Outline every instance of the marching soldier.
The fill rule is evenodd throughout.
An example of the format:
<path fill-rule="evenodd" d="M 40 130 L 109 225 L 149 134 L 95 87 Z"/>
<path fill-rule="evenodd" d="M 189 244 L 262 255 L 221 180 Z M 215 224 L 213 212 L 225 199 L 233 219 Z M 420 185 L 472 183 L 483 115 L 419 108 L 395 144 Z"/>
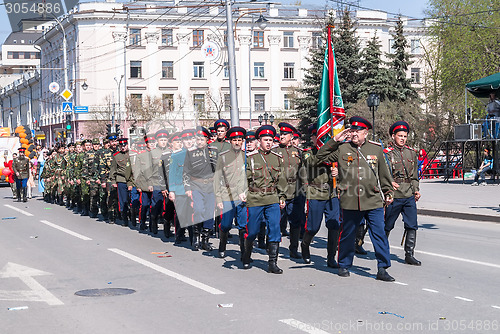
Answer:
<path fill-rule="evenodd" d="M 342 226 L 338 252 L 339 276 L 346 277 L 350 276 L 349 269 L 352 265 L 354 254 L 356 228 L 364 217 L 369 227 L 370 236 L 374 247 L 378 265 L 377 279 L 384 281 L 394 281 L 393 277 L 388 274 L 386 268 L 391 266 L 388 240 L 384 230 L 384 204 L 391 204 L 393 197 L 392 177 L 384 160 L 383 151 L 380 144 L 366 140 L 368 130 L 372 128 L 371 123 L 362 117 L 355 116 L 348 119 L 351 127 L 338 134 L 331 140 L 321 147 L 317 154 L 318 162 L 338 162 L 339 175 L 338 184 L 340 203 L 342 210 Z"/>
<path fill-rule="evenodd" d="M 168 194 L 163 172 L 163 160 L 168 160 L 167 158 L 172 152 L 168 149 L 169 135 L 165 129 L 159 129 L 155 135 L 157 144 L 155 149 L 151 151 L 152 165 L 152 182 L 153 188 L 151 208 L 151 218 L 150 231 L 154 234 L 158 234 L 158 225 L 161 217 L 163 221 L 162 215 L 165 201 Z M 167 229 L 167 226 L 163 227 Z"/>
<path fill-rule="evenodd" d="M 164 225 L 164 234 L 166 238 L 171 238 L 171 232 L 170 228 L 173 221 L 175 227 L 175 207 L 173 201 L 170 200 L 168 195 L 170 190 L 169 185 L 169 174 L 170 166 L 172 163 L 172 156 L 173 152 L 178 152 L 182 147 L 182 143 L 180 137 L 180 133 L 176 132 L 171 135 L 168 139 L 169 143 L 169 154 L 163 154 L 161 160 L 160 176 L 162 177 L 162 182 L 165 187 L 165 193 L 163 213 Z"/>
<path fill-rule="evenodd" d="M 74 177 L 76 185 L 75 190 L 75 201 L 77 205 L 77 213 L 83 213 L 83 203 L 82 180 L 82 174 L 81 176 L 83 165 L 83 161 L 85 156 L 85 152 L 91 147 L 89 140 L 84 140 L 83 142 L 77 143 L 76 148 L 76 153 L 74 164 Z"/>
<path fill-rule="evenodd" d="M 214 126 L 216 133 L 216 139 L 210 144 L 214 147 L 220 152 L 224 151 L 230 148 L 230 146 L 226 139 L 226 134 L 229 128 L 230 128 L 228 120 L 220 119 L 214 122 Z"/>
<path fill-rule="evenodd" d="M 119 206 L 119 213 L 123 221 L 123 226 L 128 226 L 128 217 L 129 195 L 131 190 L 134 185 L 133 175 L 130 160 L 128 149 L 128 138 L 121 138 L 118 140 L 119 144 L 119 151 L 115 152 L 113 156 L 110 172 L 111 186 L 117 189 L 118 202 Z"/>
<path fill-rule="evenodd" d="M 186 227 L 188 228 L 191 246 L 193 243 L 192 213 L 191 199 L 187 196 L 184 184 L 184 166 L 187 150 L 193 147 L 194 130 L 186 129 L 181 132 L 180 135 L 182 146 L 177 150 L 174 149 L 172 153 L 168 176 L 169 186 L 169 200 L 174 203 L 176 215 L 175 218 L 175 244 L 179 244 L 183 241 Z"/>
<path fill-rule="evenodd" d="M 68 143 L 68 152 L 64 156 L 64 168 L 63 172 L 64 182 L 64 192 L 66 196 L 66 208 L 71 208 L 71 201 L 73 196 L 74 188 L 73 175 L 72 171 L 74 163 L 73 161 L 75 156 L 75 143 Z"/>
<path fill-rule="evenodd" d="M 100 185 L 100 206 L 104 221 L 114 223 L 117 211 L 117 196 L 116 189 L 111 186 L 110 171 L 113 154 L 117 152 L 117 144 L 118 146 L 117 136 L 114 132 L 106 136 L 109 143 L 109 147 L 105 146 L 98 156 L 98 177 Z"/>
<path fill-rule="evenodd" d="M 280 207 L 282 210 L 285 206 L 286 179 L 284 175 L 282 157 L 277 153 L 272 151 L 273 139 L 276 134 L 276 130 L 271 125 L 263 125 L 256 131 L 255 135 L 260 143 L 260 148 L 248 154 L 246 169 L 246 174 L 248 185 L 247 203 L 248 211 L 248 215 L 247 232 L 245 236 L 245 250 L 243 258 L 243 268 L 246 269 L 250 268 L 252 248 L 253 248 L 253 242 L 259 233 L 261 222 L 265 220 L 268 230 L 269 250 L 268 272 L 278 274 L 284 273 L 277 265 L 279 245 L 281 239 L 280 226 Z"/>
<path fill-rule="evenodd" d="M 150 221 L 149 228 L 151 232 L 152 217 L 150 212 L 153 192 L 153 165 L 151 152 L 153 143 L 155 140 L 154 135 L 149 134 L 144 137 L 144 141 L 146 145 L 145 150 L 138 154 L 135 162 L 133 171 L 136 188 L 139 193 L 139 200 L 140 204 L 139 213 L 139 230 L 145 230 L 148 213 L 150 214 Z"/>
<path fill-rule="evenodd" d="M 224 259 L 229 232 L 232 226 L 233 221 L 236 217 L 236 226 L 238 226 L 241 256 L 244 252 L 244 235 L 246 231 L 247 216 L 245 203 L 246 199 L 245 157 L 245 154 L 242 149 L 243 140 L 247 132 L 241 127 L 233 127 L 228 130 L 227 135 L 230 141 L 231 149 L 221 152 L 218 158 L 214 178 L 214 188 L 217 207 L 223 213 L 219 227 L 219 256 Z"/>
<path fill-rule="evenodd" d="M 98 165 L 97 156 L 97 151 L 100 145 L 99 139 L 95 138 L 93 140 L 86 143 L 86 148 L 90 143 L 90 148 L 85 154 L 82 164 L 82 173 L 81 171 L 83 201 L 84 209 L 84 215 L 89 215 L 90 218 L 96 218 L 98 213 L 98 192 L 100 181 L 98 178 L 98 173 L 97 169 Z"/>
<path fill-rule="evenodd" d="M 52 173 L 53 183 L 53 198 L 55 198 L 58 205 L 63 206 L 64 204 L 64 176 L 65 166 L 64 153 L 65 149 L 64 144 L 60 143 L 56 148 L 57 152 L 53 161 L 52 167 L 53 175 Z"/>
<path fill-rule="evenodd" d="M 194 237 L 193 250 L 197 250 L 200 248 L 209 251 L 213 250 L 209 242 L 209 238 L 214 226 L 215 195 L 213 185 L 214 175 L 217 159 L 217 149 L 208 145 L 209 131 L 203 127 L 198 127 L 196 134 L 196 146 L 187 151 L 184 166 L 184 184 L 186 195 L 192 199 L 193 203 L 193 219 Z"/>
<path fill-rule="evenodd" d="M 404 121 L 397 121 L 390 127 L 389 132 L 393 140 L 393 144 L 384 151 L 388 158 L 393 178 L 397 184 L 394 194 L 394 201 L 386 207 L 385 216 L 385 229 L 387 236 L 394 227 L 396 221 L 400 214 L 403 214 L 403 219 L 405 231 L 405 263 L 412 265 L 420 266 L 421 262 L 414 258 L 414 250 L 416 242 L 416 233 L 418 229 L 416 201 L 420 199 L 418 172 L 418 157 L 416 152 L 406 145 L 407 137 L 410 130 L 409 124 Z"/>
<path fill-rule="evenodd" d="M 292 125 L 282 122 L 278 124 L 280 132 L 279 143 L 273 150 L 282 156 L 285 175 L 287 182 L 287 186 L 285 192 L 286 196 L 285 207 L 281 211 L 281 219 L 280 223 L 281 233 L 284 237 L 290 235 L 290 243 L 294 244 L 298 243 L 300 232 L 300 224 L 295 222 L 299 221 L 292 217 L 296 195 L 297 187 L 298 174 L 301 164 L 301 153 L 298 148 L 297 148 L 292 145 L 293 133 L 298 132 Z M 292 247 L 290 250 L 290 257 L 295 258 L 299 258 L 297 250 Z M 290 234 L 288 234 L 287 229 L 288 222 L 294 220 L 294 223 L 291 223 Z"/>
<path fill-rule="evenodd" d="M 19 156 L 13 160 L 12 168 L 14 172 L 16 179 L 16 186 L 17 202 L 21 202 L 21 192 L 22 194 L 22 201 L 27 203 L 27 181 L 29 177 L 29 173 L 31 165 L 30 160 L 26 157 L 25 153 L 26 149 L 23 147 L 19 147 Z"/>
<path fill-rule="evenodd" d="M 305 231 L 301 245 L 302 257 L 305 263 L 311 263 L 309 246 L 320 228 L 323 217 L 328 231 L 327 246 L 327 267 L 338 268 L 335 258 L 338 242 L 340 223 L 340 211 L 339 202 L 336 189 L 333 184 L 333 177 L 336 177 L 338 170 L 327 164 L 320 162 L 317 157 L 317 136 L 316 127 L 313 125 L 310 129 L 311 134 L 312 148 L 304 151 L 304 163 L 306 175 L 305 182 L 307 186 L 306 194 L 306 201 L 307 215 L 305 227 Z"/>

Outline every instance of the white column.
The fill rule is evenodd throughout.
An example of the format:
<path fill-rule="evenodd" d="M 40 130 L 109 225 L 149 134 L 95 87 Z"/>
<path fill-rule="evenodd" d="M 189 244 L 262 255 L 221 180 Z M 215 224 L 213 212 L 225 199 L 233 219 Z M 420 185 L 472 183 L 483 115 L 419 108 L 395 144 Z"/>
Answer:
<path fill-rule="evenodd" d="M 270 73 L 269 77 L 270 96 L 270 100 L 271 104 L 268 108 L 266 104 L 266 110 L 272 111 L 281 109 L 281 87 L 283 76 L 283 67 L 282 58 L 278 56 L 280 52 L 281 35 L 269 35 L 268 39 L 270 46 L 269 50 L 270 58 L 270 67 L 269 65 Z"/>
<path fill-rule="evenodd" d="M 240 45 L 239 51 L 240 55 L 240 71 L 239 82 L 241 89 L 241 103 L 240 108 L 242 119 L 248 119 L 249 115 L 249 111 L 251 107 L 251 85 L 250 81 L 251 75 L 251 62 L 250 51 L 251 35 L 239 35 L 238 38 Z"/>
<path fill-rule="evenodd" d="M 183 100 L 179 102 L 183 108 L 181 118 L 183 121 L 183 127 L 189 126 L 194 118 L 194 113 L 188 111 L 194 111 L 191 93 L 189 87 L 189 83 L 193 75 L 192 63 L 189 63 L 190 59 L 189 57 L 183 57 L 190 53 L 189 44 L 191 37 L 191 33 L 187 33 L 177 33 L 178 45 L 178 53 L 181 58 L 178 63 L 179 72 L 176 74 L 179 79 L 178 97 Z M 191 122 L 184 122 L 184 120 L 188 120 Z"/>
<path fill-rule="evenodd" d="M 147 79 L 148 86 L 146 91 L 148 96 L 149 95 L 153 97 L 158 96 L 159 88 L 159 77 L 161 77 L 161 71 L 158 70 L 161 69 L 161 60 L 157 58 L 158 52 L 158 48 L 159 32 L 145 32 L 146 43 L 146 53 L 148 56 L 148 63 L 147 72 L 144 73 L 144 78 L 148 78 Z"/>
<path fill-rule="evenodd" d="M 116 80 L 120 81 L 121 76 L 125 77 L 127 75 L 125 70 L 124 57 L 124 44 L 127 39 L 127 31 L 114 31 L 112 34 L 114 40 L 115 46 L 115 58 L 116 70 L 115 74 Z M 119 104 L 123 110 L 124 109 L 126 98 L 126 94 L 123 93 L 126 92 L 125 81 L 126 80 L 122 80 L 120 90 L 120 99 Z M 114 87 L 114 96 L 118 97 L 118 87 L 115 81 L 111 81 L 112 78 L 108 79 L 113 83 Z"/>
<path fill-rule="evenodd" d="M 300 63 L 295 66 L 295 70 L 297 78 L 300 82 L 303 82 L 304 78 L 304 71 L 303 69 L 309 68 L 310 65 L 308 61 L 307 62 L 307 57 L 309 53 L 309 49 L 311 41 L 311 37 L 309 36 L 298 36 L 299 46 L 299 51 Z"/>

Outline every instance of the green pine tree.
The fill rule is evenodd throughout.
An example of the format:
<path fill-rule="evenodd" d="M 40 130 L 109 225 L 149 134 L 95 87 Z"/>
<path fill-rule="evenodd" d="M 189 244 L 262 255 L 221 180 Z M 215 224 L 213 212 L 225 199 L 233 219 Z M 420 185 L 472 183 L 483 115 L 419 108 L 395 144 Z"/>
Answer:
<path fill-rule="evenodd" d="M 412 80 L 406 77 L 406 72 L 408 68 L 412 63 L 410 60 L 410 56 L 406 50 L 408 43 L 404 35 L 404 30 L 402 18 L 398 16 L 398 20 L 396 24 L 395 32 L 392 36 L 394 40 L 393 48 L 395 52 L 387 55 L 390 60 L 390 66 L 393 77 L 393 90 L 390 95 L 391 100 L 403 102 L 414 98 L 418 98 L 418 95 L 416 91 L 411 85 Z"/>
<path fill-rule="evenodd" d="M 390 72 L 386 66 L 387 64 L 381 60 L 381 56 L 382 54 L 380 41 L 376 35 L 368 41 L 367 46 L 363 49 L 362 54 L 360 79 L 359 90 L 359 98 L 365 100 L 370 93 L 376 93 L 380 95 L 380 100 L 383 101 L 387 99 L 391 94 L 393 89 L 392 83 L 392 78 Z"/>
<path fill-rule="evenodd" d="M 339 81 L 344 107 L 346 111 L 358 101 L 360 92 L 359 88 L 360 78 L 361 56 L 359 39 L 356 35 L 356 31 L 353 20 L 350 15 L 350 11 L 346 8 L 342 13 L 340 18 L 341 22 L 335 30 L 335 34 L 333 37 L 333 43 L 337 67 Z"/>

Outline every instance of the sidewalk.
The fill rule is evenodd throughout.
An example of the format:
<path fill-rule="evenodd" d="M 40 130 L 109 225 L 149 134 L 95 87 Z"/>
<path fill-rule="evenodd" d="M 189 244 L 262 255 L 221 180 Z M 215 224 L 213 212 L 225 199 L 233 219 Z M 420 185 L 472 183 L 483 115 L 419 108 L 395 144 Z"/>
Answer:
<path fill-rule="evenodd" d="M 461 219 L 481 221 L 487 221 L 500 223 L 500 185 L 492 183 L 493 181 L 488 180 L 489 184 L 486 186 L 471 186 L 472 180 L 466 180 L 466 184 L 462 184 L 462 180 L 451 180 L 447 183 L 443 182 L 442 179 L 425 179 L 420 181 L 420 191 L 422 196 L 417 205 L 419 215 L 437 216 Z"/>

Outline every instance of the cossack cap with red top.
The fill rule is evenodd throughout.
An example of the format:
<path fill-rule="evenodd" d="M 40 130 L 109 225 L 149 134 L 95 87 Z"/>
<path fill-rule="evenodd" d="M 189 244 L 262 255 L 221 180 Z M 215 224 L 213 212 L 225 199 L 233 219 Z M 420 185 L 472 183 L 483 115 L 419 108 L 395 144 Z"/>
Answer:
<path fill-rule="evenodd" d="M 226 127 L 227 130 L 228 128 L 229 130 L 230 126 L 228 121 L 223 119 L 220 119 L 214 122 L 214 128 L 216 129 L 220 127 Z"/>
<path fill-rule="evenodd" d="M 217 132 L 215 127 L 211 126 L 213 127 L 209 127 L 210 132 L 212 136 L 216 135 Z"/>
<path fill-rule="evenodd" d="M 271 136 L 273 139 L 276 135 L 276 130 L 273 126 L 269 125 L 263 125 L 256 130 L 255 135 L 257 139 L 258 139 L 265 136 Z"/>
<path fill-rule="evenodd" d="M 119 145 L 120 145 L 124 146 L 128 144 L 128 138 L 119 138 L 118 141 Z"/>
<path fill-rule="evenodd" d="M 149 142 L 157 140 L 155 139 L 155 135 L 153 134 L 148 134 L 144 136 L 144 140 L 146 143 Z"/>
<path fill-rule="evenodd" d="M 247 131 L 246 134 L 245 138 L 247 141 L 251 141 L 256 139 L 255 132 L 256 131 L 251 130 L 249 131 Z"/>
<path fill-rule="evenodd" d="M 389 134 L 391 135 L 395 134 L 400 131 L 404 131 L 408 133 L 410 131 L 410 127 L 408 123 L 404 121 L 398 121 L 391 125 L 391 126 L 389 130 Z"/>
<path fill-rule="evenodd" d="M 161 138 L 168 138 L 169 136 L 169 135 L 168 131 L 164 129 L 161 129 L 157 131 L 155 135 L 156 139 Z"/>
<path fill-rule="evenodd" d="M 203 136 L 207 138 L 211 137 L 210 136 L 210 132 L 207 128 L 200 126 L 197 127 L 196 135 L 199 136 Z"/>
<path fill-rule="evenodd" d="M 176 141 L 181 139 L 180 136 L 180 132 L 176 132 L 171 135 L 169 141 L 170 139 L 170 142 Z"/>
<path fill-rule="evenodd" d="M 181 139 L 186 139 L 190 138 L 194 136 L 194 131 L 195 133 L 194 129 L 186 129 L 182 131 L 180 135 Z"/>
<path fill-rule="evenodd" d="M 293 133 L 293 137 L 296 138 L 301 138 L 302 135 L 301 134 L 299 131 L 297 131 Z"/>
<path fill-rule="evenodd" d="M 290 124 L 285 122 L 282 122 L 278 124 L 278 127 L 280 131 L 280 134 L 294 133 L 297 132 L 296 128 Z"/>
<path fill-rule="evenodd" d="M 231 128 L 227 131 L 226 136 L 229 139 L 240 138 L 244 138 L 246 134 L 246 130 L 244 128 L 237 126 Z"/>
<path fill-rule="evenodd" d="M 354 130 L 372 129 L 372 125 L 369 121 L 362 117 L 358 116 L 354 116 L 349 119 L 350 128 Z"/>

